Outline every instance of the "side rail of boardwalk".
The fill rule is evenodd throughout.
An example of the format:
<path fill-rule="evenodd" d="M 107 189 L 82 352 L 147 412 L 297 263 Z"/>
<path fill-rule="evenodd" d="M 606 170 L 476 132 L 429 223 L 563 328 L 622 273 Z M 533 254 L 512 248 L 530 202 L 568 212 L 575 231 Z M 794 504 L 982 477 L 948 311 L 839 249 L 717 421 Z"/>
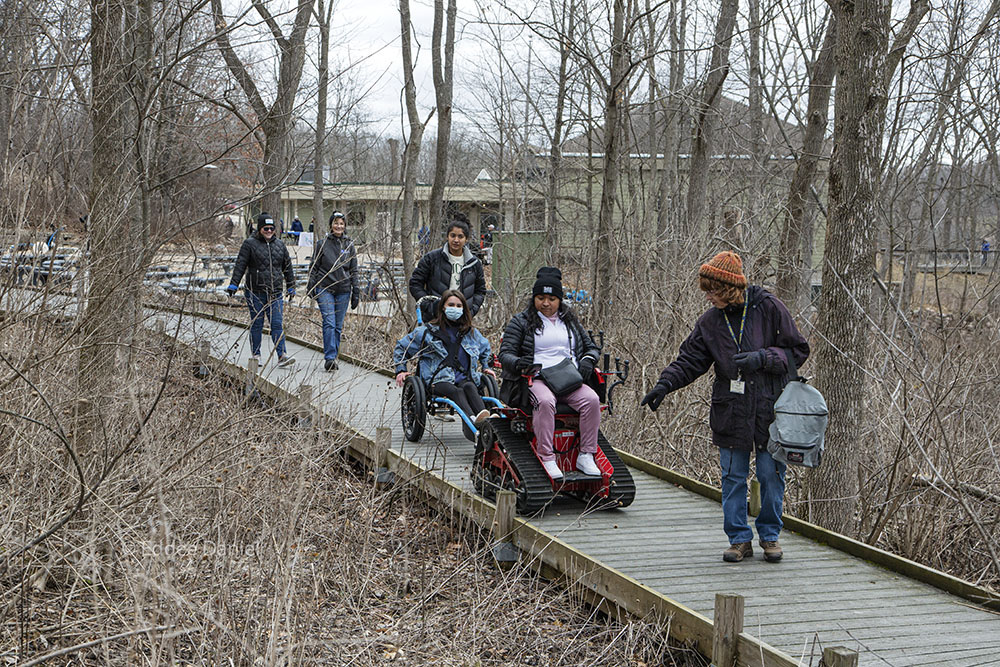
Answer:
<path fill-rule="evenodd" d="M 794 658 L 742 631 L 742 613 L 736 623 L 732 614 L 721 613 L 717 627 L 706 617 L 602 563 L 514 514 L 511 504 L 503 514 L 498 513 L 498 505 L 466 491 L 388 447 L 390 429 L 380 429 L 373 440 L 350 425 L 337 421 L 349 433 L 348 454 L 382 474 L 376 477 L 405 483 L 443 508 L 460 513 L 494 534 L 497 543 L 509 543 L 518 549 L 533 567 L 544 575 L 579 587 L 587 601 L 611 611 L 618 610 L 669 625 L 670 636 L 691 646 L 711 659 L 717 652 L 725 656 L 724 661 L 713 660 L 714 664 L 766 667 L 790 667 L 800 664 Z M 311 392 L 306 384 L 292 392 L 249 369 L 209 355 L 207 346 L 175 342 L 198 351 L 198 368 L 208 365 L 270 398 L 289 406 L 297 412 L 321 410 L 316 406 L 305 406 Z M 169 337 L 162 324 L 153 324 L 157 333 Z"/>
<path fill-rule="evenodd" d="M 782 518 L 786 528 L 825 545 L 962 598 L 995 611 L 1000 611 L 1000 595 L 993 591 L 867 544 L 825 529 L 819 526 L 786 514 Z M 621 450 L 617 450 L 625 463 L 629 466 L 708 498 L 721 502 L 721 491 L 716 488 Z M 195 316 L 244 329 L 246 321 L 232 319 L 219 314 L 217 308 L 213 305 L 210 312 L 188 312 L 188 316 Z M 393 377 L 387 370 L 376 368 L 362 361 L 341 355 L 345 360 L 380 374 Z M 320 346 L 293 336 L 286 336 L 289 341 L 314 350 L 321 350 Z M 162 310 L 177 313 L 174 309 L 162 308 Z"/>

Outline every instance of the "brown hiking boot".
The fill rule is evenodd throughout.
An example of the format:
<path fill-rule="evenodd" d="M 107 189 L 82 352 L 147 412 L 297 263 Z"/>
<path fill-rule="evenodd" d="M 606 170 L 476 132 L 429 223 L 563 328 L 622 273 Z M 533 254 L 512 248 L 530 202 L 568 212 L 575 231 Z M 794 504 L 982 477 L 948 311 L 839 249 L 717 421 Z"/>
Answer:
<path fill-rule="evenodd" d="M 730 547 L 723 552 L 723 560 L 727 562 L 740 562 L 746 557 L 752 557 L 753 553 L 751 542 L 744 542 L 730 545 Z"/>
<path fill-rule="evenodd" d="M 783 553 L 778 541 L 768 541 L 760 540 L 759 543 L 764 551 L 764 559 L 768 562 L 777 562 L 782 559 Z"/>

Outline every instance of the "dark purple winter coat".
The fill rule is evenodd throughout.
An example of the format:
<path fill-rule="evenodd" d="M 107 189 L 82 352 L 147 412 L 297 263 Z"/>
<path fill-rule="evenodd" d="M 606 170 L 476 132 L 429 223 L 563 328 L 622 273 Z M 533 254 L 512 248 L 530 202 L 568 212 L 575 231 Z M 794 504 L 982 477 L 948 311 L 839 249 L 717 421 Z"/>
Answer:
<path fill-rule="evenodd" d="M 743 394 L 733 393 L 730 388 L 730 380 L 737 379 L 739 370 L 731 360 L 738 350 L 723 317 L 728 317 L 734 333 L 738 339 L 743 309 L 743 304 L 729 306 L 724 311 L 713 307 L 699 318 L 693 331 L 682 344 L 677 358 L 662 371 L 659 382 L 666 386 L 668 393 L 684 387 L 708 371 L 714 362 L 716 375 L 712 390 L 710 420 L 713 442 L 717 447 L 750 450 L 752 442 L 759 449 L 765 449 L 768 441 L 768 428 L 774 417 L 774 403 L 786 382 L 788 353 L 792 355 L 796 368 L 800 368 L 809 356 L 809 346 L 798 330 L 788 310 L 780 300 L 762 288 L 752 285 L 746 289 L 747 313 L 741 348 L 743 352 L 765 349 L 766 355 L 764 366 L 760 370 L 744 375 L 745 389 Z"/>

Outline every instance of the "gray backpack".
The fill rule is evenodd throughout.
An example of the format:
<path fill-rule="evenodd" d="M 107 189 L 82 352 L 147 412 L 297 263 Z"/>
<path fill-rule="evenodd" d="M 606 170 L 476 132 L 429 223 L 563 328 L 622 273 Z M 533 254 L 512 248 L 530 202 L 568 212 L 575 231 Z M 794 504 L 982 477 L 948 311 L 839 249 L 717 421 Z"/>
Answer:
<path fill-rule="evenodd" d="M 820 465 L 824 444 L 824 436 L 828 420 L 828 413 L 826 401 L 818 390 L 806 383 L 806 378 L 799 377 L 790 350 L 787 354 L 789 370 L 787 383 L 774 406 L 774 420 L 769 428 L 768 451 L 777 462 L 814 468 Z"/>

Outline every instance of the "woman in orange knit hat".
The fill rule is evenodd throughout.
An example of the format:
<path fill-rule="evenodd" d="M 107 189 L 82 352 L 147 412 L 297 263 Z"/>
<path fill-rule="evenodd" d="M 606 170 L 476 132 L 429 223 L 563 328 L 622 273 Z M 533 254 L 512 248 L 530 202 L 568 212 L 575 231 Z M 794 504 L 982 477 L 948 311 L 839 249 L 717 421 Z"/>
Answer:
<path fill-rule="evenodd" d="M 772 459 L 767 450 L 768 428 L 773 418 L 774 402 L 784 386 L 790 357 L 799 369 L 809 355 L 809 345 L 799 332 L 788 310 L 780 300 L 759 286 L 748 286 L 739 254 L 724 250 L 700 267 L 698 284 L 712 308 L 698 319 L 692 332 L 682 344 L 677 358 L 664 369 L 657 383 L 640 403 L 655 411 L 668 393 L 686 386 L 715 366 L 715 380 L 712 390 L 710 421 L 713 443 L 719 447 L 724 525 L 730 544 L 723 554 L 725 562 L 738 562 L 753 554 L 752 533 L 747 520 L 747 481 L 751 451 L 756 453 L 756 475 L 761 485 L 762 507 L 755 524 L 765 560 L 776 563 L 783 555 L 778 539 L 782 524 L 785 465 Z"/>

